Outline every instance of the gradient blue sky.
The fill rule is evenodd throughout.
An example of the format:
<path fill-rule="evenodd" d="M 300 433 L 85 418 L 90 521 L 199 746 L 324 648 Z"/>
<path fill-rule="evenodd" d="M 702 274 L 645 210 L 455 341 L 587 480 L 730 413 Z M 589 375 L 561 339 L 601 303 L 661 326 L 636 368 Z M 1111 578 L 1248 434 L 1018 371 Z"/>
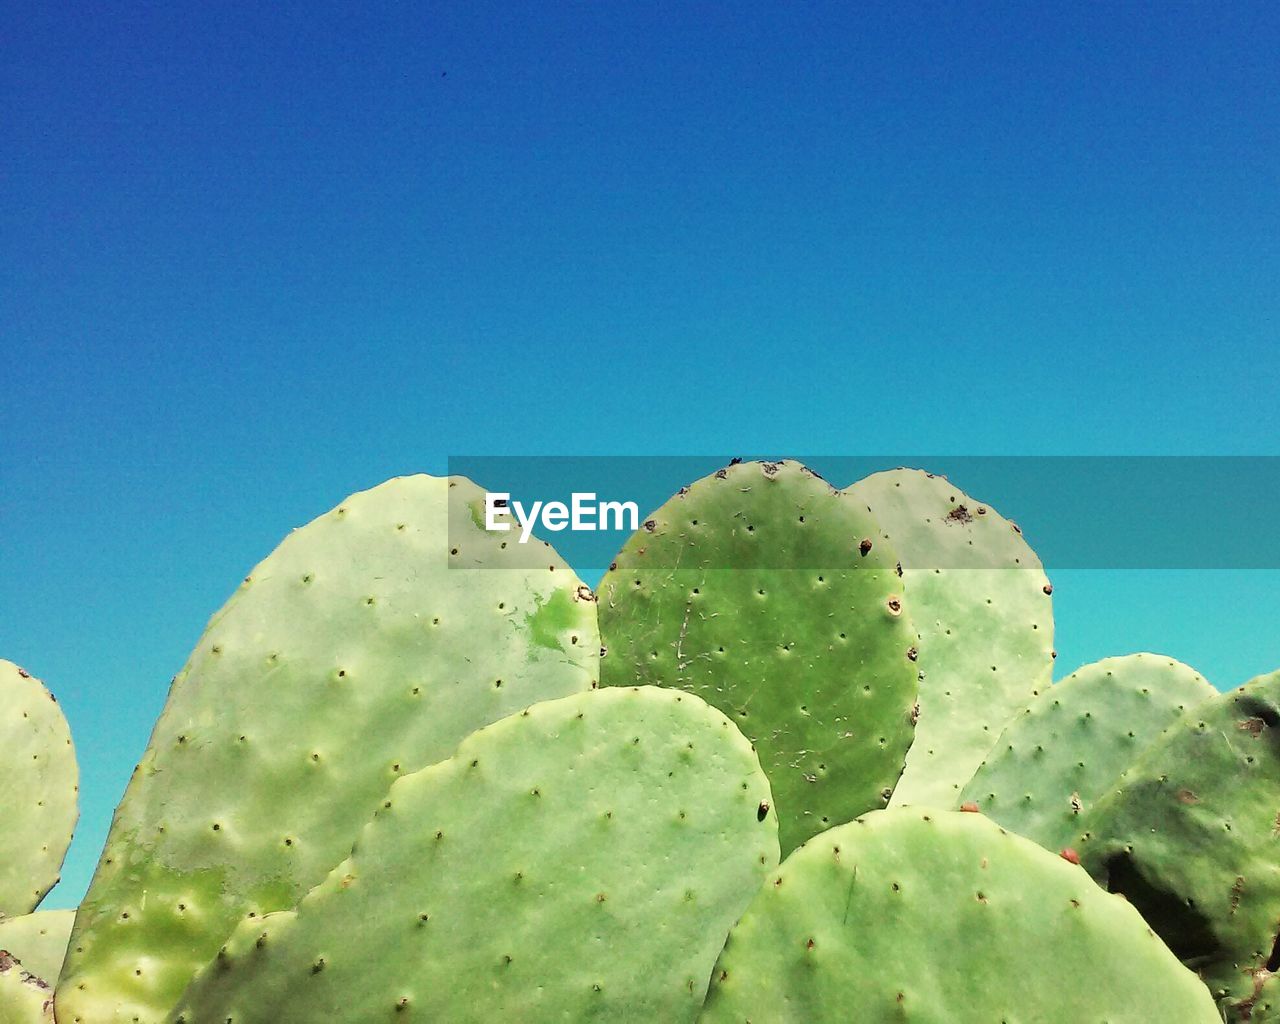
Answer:
<path fill-rule="evenodd" d="M 7 3 L 0 28 L 0 653 L 43 677 L 65 703 L 84 771 L 82 828 L 51 906 L 73 905 L 84 891 L 115 804 L 177 670 L 209 616 L 278 538 L 351 492 L 403 471 L 443 472 L 450 453 L 1280 453 L 1280 18 L 1273 4 L 672 5 L 35 4 Z M 1224 687 L 1280 664 L 1280 581 L 1275 573 L 1070 573 L 1056 577 L 1060 667 L 1145 647 L 1184 657 Z"/>

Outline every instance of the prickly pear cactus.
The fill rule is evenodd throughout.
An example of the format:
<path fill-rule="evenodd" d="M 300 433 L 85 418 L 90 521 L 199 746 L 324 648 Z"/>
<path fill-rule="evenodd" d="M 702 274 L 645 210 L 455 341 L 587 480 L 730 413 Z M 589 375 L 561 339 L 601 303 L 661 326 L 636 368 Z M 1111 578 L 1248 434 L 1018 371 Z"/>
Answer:
<path fill-rule="evenodd" d="M 351 855 L 291 913 L 243 924 L 183 998 L 171 1019 L 182 1024 L 313 1024 L 405 1019 L 432 1021 L 693 1021 L 724 937 L 779 857 L 768 782 L 749 743 L 725 717 L 690 694 L 648 687 L 603 690 L 539 704 L 467 738 L 452 759 L 397 781 Z"/>
<path fill-rule="evenodd" d="M 915 640 L 896 567 L 898 559 L 869 514 L 797 462 L 734 464 L 694 483 L 664 504 L 625 545 L 600 585 L 600 622 L 607 653 L 602 663 L 602 683 L 617 686 L 656 682 L 694 692 L 728 715 L 755 744 L 777 796 L 782 850 L 788 851 L 813 834 L 887 802 L 911 740 L 916 689 Z"/>
<path fill-rule="evenodd" d="M 1280 976 L 1267 971 L 1256 972 L 1253 979 L 1254 989 L 1249 996 L 1232 1004 L 1227 1008 L 1226 1019 L 1231 1024 L 1280 1024 Z"/>
<path fill-rule="evenodd" d="M 943 477 L 907 468 L 874 474 L 846 488 L 845 496 L 872 511 L 900 555 L 905 593 L 919 637 L 920 711 L 914 740 L 891 803 L 954 808 L 961 790 L 993 746 L 1007 718 L 1051 683 L 1054 625 L 1049 582 L 1038 559 L 1015 526 L 990 507 L 969 497 Z"/>
<path fill-rule="evenodd" d="M 1190 667 L 1162 655 L 1141 653 L 1088 664 L 1037 696 L 1007 724 L 994 749 L 961 794 L 962 802 L 975 804 L 991 819 L 1055 852 L 1073 842 L 1081 827 L 1081 815 L 1115 785 L 1122 772 L 1174 721 L 1216 694 L 1215 689 Z"/>
<path fill-rule="evenodd" d="M 19 960 L 27 971 L 44 979 L 57 979 L 64 959 L 75 914 L 72 910 L 42 911 L 18 917 L 0 919 L 0 947 Z"/>
<path fill-rule="evenodd" d="M 48 983 L 25 969 L 21 962 L 4 950 L 0 948 L 0 1024 L 54 1024 L 53 1007 L 53 991 Z"/>
<path fill-rule="evenodd" d="M 1207 990 L 1150 931 L 1130 905 L 1099 890 L 1079 868 L 975 814 L 897 809 L 874 813 L 820 835 L 792 854 L 760 892 L 732 932 L 715 970 L 701 1024 L 814 1024 L 904 1022 L 1079 1024 L 1088 1020 L 1121 1024 L 1218 1024 L 1219 1018 Z"/>
<path fill-rule="evenodd" d="M 396 777 L 447 757 L 469 732 L 538 700 L 590 689 L 596 683 L 599 644 L 593 595 L 548 547 L 540 569 L 528 569 L 528 554 L 482 528 L 483 491 L 466 479 L 419 476 L 396 479 L 353 497 L 290 536 L 252 572 L 210 624 L 171 691 L 166 707 L 116 816 L 98 870 L 78 916 L 60 989 L 58 1014 L 61 1024 L 147 1024 L 160 1020 L 239 920 L 291 906 L 350 851 L 351 839 Z"/>
<path fill-rule="evenodd" d="M 1212 698 L 1170 727 L 1083 819 L 1084 833 L 1076 845 L 1084 866 L 1108 889 L 1124 894 L 1187 965 L 1200 972 L 1216 996 L 1228 1004 L 1252 998 L 1256 979 L 1280 966 L 1277 924 L 1280 919 L 1280 802 L 1280 675 L 1279 671 Z"/>
<path fill-rule="evenodd" d="M 69 730 L 59 705 L 39 681 L 10 661 L 0 660 L 0 776 L 4 781 L 0 809 L 0 917 L 23 915 L 33 911 L 57 880 L 77 820 L 78 770 Z"/>

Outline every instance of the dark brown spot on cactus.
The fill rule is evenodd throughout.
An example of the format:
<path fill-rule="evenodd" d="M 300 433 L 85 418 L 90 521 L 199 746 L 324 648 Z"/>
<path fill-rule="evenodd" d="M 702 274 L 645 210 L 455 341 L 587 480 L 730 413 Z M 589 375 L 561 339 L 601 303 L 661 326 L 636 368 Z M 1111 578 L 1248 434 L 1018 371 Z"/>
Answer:
<path fill-rule="evenodd" d="M 656 529 L 656 521 L 651 519 L 644 522 L 643 527 L 646 532 L 653 533 Z"/>
<path fill-rule="evenodd" d="M 951 522 L 966 524 L 973 521 L 973 517 L 965 505 L 959 504 L 948 513 L 947 520 Z"/>
<path fill-rule="evenodd" d="M 809 938 L 806 944 L 807 951 L 812 951 L 815 947 L 815 941 L 813 938 Z"/>
<path fill-rule="evenodd" d="M 30 674 L 23 668 L 19 667 L 17 670 L 20 677 L 23 678 L 31 678 Z"/>
<path fill-rule="evenodd" d="M 873 542 L 868 538 L 864 538 L 859 545 L 859 552 L 864 557 L 869 554 L 873 547 Z"/>
<path fill-rule="evenodd" d="M 1176 797 L 1179 802 L 1185 805 L 1194 805 L 1200 803 L 1200 799 L 1192 790 L 1185 788 L 1181 788 L 1176 792 Z"/>
<path fill-rule="evenodd" d="M 915 662 L 918 658 L 918 650 L 915 646 L 908 648 L 907 655 L 908 660 Z"/>
<path fill-rule="evenodd" d="M 887 606 L 890 612 L 895 616 L 900 614 L 902 610 L 902 603 L 900 598 L 896 596 L 893 596 L 888 599 Z"/>
<path fill-rule="evenodd" d="M 767 817 L 770 807 L 769 803 L 766 801 L 761 801 L 758 806 L 757 813 L 757 820 L 762 823 Z"/>
<path fill-rule="evenodd" d="M 722 480 L 727 478 L 727 470 L 722 468 L 714 474 L 716 479 L 720 479 Z"/>

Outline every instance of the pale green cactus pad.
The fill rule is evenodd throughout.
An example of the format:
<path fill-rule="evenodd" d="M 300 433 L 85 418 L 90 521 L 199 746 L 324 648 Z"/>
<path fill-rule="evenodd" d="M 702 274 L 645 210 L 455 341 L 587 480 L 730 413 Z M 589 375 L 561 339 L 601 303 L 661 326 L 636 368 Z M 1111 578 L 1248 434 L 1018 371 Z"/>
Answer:
<path fill-rule="evenodd" d="M 600 627 L 607 650 L 601 669 L 604 685 L 658 683 L 694 692 L 728 715 L 756 745 L 777 797 L 782 850 L 788 851 L 815 833 L 887 802 L 911 741 L 917 682 L 915 641 L 893 551 L 870 514 L 797 462 L 734 464 L 694 483 L 664 504 L 625 545 L 600 585 Z"/>
<path fill-rule="evenodd" d="M 600 650 L 593 594 L 547 546 L 539 568 L 529 568 L 529 552 L 482 528 L 483 491 L 465 478 L 402 477 L 355 496 L 291 535 L 251 573 L 209 626 L 173 687 L 151 741 L 117 812 L 97 873 L 79 912 L 59 992 L 59 1024 L 150 1024 L 161 1019 L 239 920 L 292 906 L 350 852 L 351 841 L 396 777 L 448 757 L 467 734 L 533 702 L 589 689 L 596 684 Z"/>
<path fill-rule="evenodd" d="M 57 979 L 64 960 L 75 913 L 70 910 L 40 911 L 32 914 L 0 920 L 0 950 L 4 950 L 20 961 L 27 971 L 44 979 Z"/>
<path fill-rule="evenodd" d="M 696 1018 L 715 959 L 730 928 L 778 860 L 777 834 L 768 783 L 749 743 L 725 717 L 689 693 L 647 687 L 607 689 L 540 704 L 468 737 L 452 759 L 397 781 L 350 856 L 292 912 L 243 923 L 184 996 L 171 1019 L 182 1024 L 361 1024 L 383 1020 L 468 1022 L 627 1021 L 675 1024 Z"/>
<path fill-rule="evenodd" d="M 1208 991 L 1151 932 L 1131 905 L 1098 889 L 1083 870 L 975 814 L 896 809 L 871 814 L 811 839 L 775 872 L 732 931 L 715 972 L 701 1024 L 911 1024 L 1084 1024 L 1218 1024 L 1220 1019 Z"/>
<path fill-rule="evenodd" d="M 944 477 L 909 468 L 876 473 L 848 487 L 844 494 L 875 515 L 901 557 L 905 594 L 919 638 L 919 718 L 904 772 L 892 796 L 892 806 L 915 805 L 954 808 L 961 790 L 993 746 L 1007 719 L 1051 683 L 1054 627 L 1050 584 L 1037 557 L 1016 527 L 989 506 L 966 495 Z"/>
<path fill-rule="evenodd" d="M 24 915 L 34 910 L 56 882 L 77 820 L 78 769 L 69 729 L 60 707 L 42 683 L 10 661 L 0 660 L 0 775 L 4 780 L 0 811 L 0 917 Z"/>
<path fill-rule="evenodd" d="M 961 801 L 974 803 L 991 819 L 1055 852 L 1074 841 L 1081 828 L 1081 815 L 1115 785 L 1121 774 L 1170 724 L 1217 693 L 1195 670 L 1173 659 L 1155 654 L 1141 653 L 1088 664 L 1039 695 L 1011 719 L 991 753 L 961 794 Z"/>
<path fill-rule="evenodd" d="M 53 1005 L 53 991 L 47 982 L 27 971 L 19 961 L 0 948 L 0 1024 L 54 1024 Z"/>
<path fill-rule="evenodd" d="M 1216 997 L 1230 1003 L 1253 998 L 1256 980 L 1280 967 L 1280 943 L 1277 939 L 1280 905 L 1280 680 L 1279 672 L 1252 680 L 1239 689 L 1213 697 L 1170 726 L 1083 819 L 1084 834 L 1076 845 L 1084 866 L 1107 888 L 1125 895 L 1184 962 L 1201 973 Z"/>

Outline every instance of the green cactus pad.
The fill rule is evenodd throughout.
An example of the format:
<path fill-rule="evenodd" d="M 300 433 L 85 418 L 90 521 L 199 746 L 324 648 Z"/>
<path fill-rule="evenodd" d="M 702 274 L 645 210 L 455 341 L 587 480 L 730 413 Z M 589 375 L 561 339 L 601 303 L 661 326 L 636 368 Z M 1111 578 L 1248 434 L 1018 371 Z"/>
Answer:
<path fill-rule="evenodd" d="M 26 970 L 21 962 L 0 948 L 0 1024 L 54 1024 L 53 1005 L 53 992 L 48 983 Z"/>
<path fill-rule="evenodd" d="M 1083 820 L 1084 834 L 1075 845 L 1085 867 L 1106 887 L 1126 896 L 1185 963 L 1200 972 L 1217 998 L 1232 1002 L 1252 997 L 1256 975 L 1277 969 L 1280 949 L 1277 931 L 1280 920 L 1280 675 L 1280 671 L 1208 700 L 1170 727 L 1120 779 L 1117 787 L 1099 801 Z"/>
<path fill-rule="evenodd" d="M 0 917 L 30 914 L 56 882 L 77 820 L 78 770 L 68 725 L 59 706 L 40 681 L 9 661 L 0 660 L 0 775 L 5 779 L 0 809 Z"/>
<path fill-rule="evenodd" d="M 5 950 L 20 961 L 25 969 L 43 979 L 56 979 L 60 972 L 67 948 L 75 912 L 70 910 L 46 911 L 0 920 L 0 950 Z"/>
<path fill-rule="evenodd" d="M 906 598 L 919 636 L 920 711 L 914 740 L 890 804 L 953 808 L 961 791 L 993 745 L 1008 718 L 1051 682 L 1054 628 L 1050 586 L 1039 561 L 1015 525 L 999 516 L 994 509 L 967 496 L 943 477 L 908 468 L 874 474 L 846 488 L 846 496 L 872 511 L 901 557 Z"/>
<path fill-rule="evenodd" d="M 452 1022 L 630 1021 L 676 1023 L 696 1019 L 713 964 L 729 929 L 778 860 L 777 829 L 768 784 L 750 744 L 724 716 L 688 693 L 647 687 L 604 690 L 543 703 L 468 737 L 451 760 L 397 781 L 350 857 L 292 913 L 243 924 L 185 995 L 171 1019 L 184 1024 L 352 1024 L 399 1019 Z"/>
<path fill-rule="evenodd" d="M 962 802 L 972 802 L 995 821 L 1054 852 L 1073 842 L 1081 828 L 1081 814 L 1115 786 L 1121 774 L 1171 723 L 1216 694 L 1215 689 L 1190 667 L 1162 655 L 1141 653 L 1088 664 L 1038 696 L 1008 723 L 990 755 L 961 794 Z"/>
<path fill-rule="evenodd" d="M 728 715 L 756 745 L 777 797 L 782 850 L 788 851 L 815 833 L 887 802 L 912 737 L 917 678 L 914 643 L 894 553 L 869 514 L 797 462 L 734 464 L 693 484 L 665 503 L 625 545 L 600 585 L 600 621 L 607 653 L 600 667 L 603 685 L 658 683 L 694 692 Z"/>
<path fill-rule="evenodd" d="M 396 777 L 448 757 L 467 734 L 535 701 L 590 689 L 597 681 L 599 643 L 593 594 L 546 545 L 540 570 L 527 568 L 530 552 L 481 527 L 483 492 L 468 480 L 420 476 L 397 479 L 353 497 L 290 536 L 246 578 L 239 590 L 213 619 L 181 674 L 115 818 L 99 868 L 78 916 L 60 989 L 60 1024 L 147 1024 L 161 1019 L 240 919 L 292 906 L 350 851 L 351 840 Z"/>
<path fill-rule="evenodd" d="M 906 1022 L 961 1024 L 1152 1024 L 1216 1024 L 1220 1020 L 1208 991 L 1175 958 L 1127 903 L 1098 889 L 1080 868 L 975 814 L 895 809 L 871 814 L 818 836 L 790 856 L 761 891 L 731 933 L 716 969 L 700 1024 L 884 1024 Z"/>

